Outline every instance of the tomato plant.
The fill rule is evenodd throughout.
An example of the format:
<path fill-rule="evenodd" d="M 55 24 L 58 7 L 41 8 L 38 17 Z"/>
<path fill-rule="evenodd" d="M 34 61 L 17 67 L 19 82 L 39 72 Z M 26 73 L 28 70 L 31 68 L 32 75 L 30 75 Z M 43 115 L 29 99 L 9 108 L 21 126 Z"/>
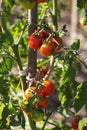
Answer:
<path fill-rule="evenodd" d="M 43 130 L 46 129 L 71 130 L 71 127 L 76 130 L 86 129 L 87 118 L 80 117 L 83 119 L 78 120 L 76 116 L 73 120 L 73 117 L 78 114 L 80 110 L 84 107 L 87 112 L 87 81 L 77 81 L 77 77 L 84 67 L 87 69 L 87 63 L 83 61 L 79 54 L 80 50 L 80 40 L 78 39 L 73 42 L 69 46 L 63 43 L 63 38 L 67 37 L 66 25 L 62 26 L 61 24 L 59 27 L 59 21 L 62 11 L 61 7 L 65 5 L 61 1 L 55 0 L 18 0 L 20 1 L 14 0 L 4 0 L 4 3 L 0 2 L 0 8 L 1 6 L 0 13 L 0 129 L 5 130 L 3 129 L 10 130 L 15 129 L 16 126 L 19 129 L 29 129 L 34 130 L 39 129 Z M 87 2 L 85 1 L 77 0 L 77 6 L 80 11 L 84 9 L 84 26 L 86 26 L 87 16 Z M 54 121 L 54 117 L 53 115 L 55 112 L 63 116 L 63 120 L 61 119 Z M 71 119 L 72 117 L 71 125 L 67 123 L 67 119 Z M 52 128 L 48 128 L 51 127 L 47 124 L 52 124 Z M 59 93 L 55 99 L 57 91 Z M 53 100 L 53 104 L 49 103 Z M 57 108 L 54 109 L 56 103 Z M 40 126 L 39 121 L 42 121 Z M 38 71 L 35 69 L 39 68 Z M 58 34 L 57 36 L 53 34 Z M 39 55 L 42 53 L 44 55 Z M 47 101 L 49 97 L 49 102 Z M 32 9 L 28 11 L 28 9 Z M 62 51 L 58 50 L 62 49 Z"/>

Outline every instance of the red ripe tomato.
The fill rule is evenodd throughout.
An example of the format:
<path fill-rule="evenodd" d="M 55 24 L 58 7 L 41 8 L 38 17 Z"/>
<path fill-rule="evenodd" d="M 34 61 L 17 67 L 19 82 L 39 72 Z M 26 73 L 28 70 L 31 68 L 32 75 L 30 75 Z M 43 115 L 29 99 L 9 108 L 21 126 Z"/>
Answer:
<path fill-rule="evenodd" d="M 56 51 L 60 50 L 63 43 L 63 42 L 62 38 L 58 37 L 53 38 L 51 40 L 52 45 L 53 43 L 54 48 Z"/>
<path fill-rule="evenodd" d="M 39 93 L 42 95 L 46 96 L 50 96 L 54 93 L 55 89 L 54 85 L 51 81 L 47 80 L 45 80 L 44 83 L 43 87 L 41 87 L 43 86 L 39 87 Z"/>
<path fill-rule="evenodd" d="M 43 43 L 43 39 L 42 36 L 38 36 L 34 33 L 30 35 L 28 39 L 28 43 L 31 48 L 35 49 L 39 49 Z"/>
<path fill-rule="evenodd" d="M 48 69 L 46 66 L 42 66 L 42 73 L 44 77 L 47 73 Z"/>
<path fill-rule="evenodd" d="M 30 87 L 26 89 L 24 93 L 24 96 L 27 100 L 32 97 L 35 93 L 36 87 Z"/>
<path fill-rule="evenodd" d="M 40 99 L 38 99 L 35 103 L 35 105 L 41 108 L 47 108 L 48 106 L 48 100 L 45 96 L 41 96 Z"/>
<path fill-rule="evenodd" d="M 37 0 L 37 2 L 42 3 L 47 2 L 47 0 Z"/>
<path fill-rule="evenodd" d="M 75 118 L 74 116 L 71 122 L 71 128 L 75 129 L 79 128 L 78 127 L 79 120 L 78 117 L 75 116 Z"/>
<path fill-rule="evenodd" d="M 47 43 L 49 44 L 43 44 L 40 49 L 40 52 L 45 56 L 51 56 L 53 51 L 53 47 L 52 47 L 51 43 Z"/>
<path fill-rule="evenodd" d="M 44 30 L 43 30 L 40 32 L 43 38 L 43 40 L 44 40 L 49 37 L 49 34 Z"/>

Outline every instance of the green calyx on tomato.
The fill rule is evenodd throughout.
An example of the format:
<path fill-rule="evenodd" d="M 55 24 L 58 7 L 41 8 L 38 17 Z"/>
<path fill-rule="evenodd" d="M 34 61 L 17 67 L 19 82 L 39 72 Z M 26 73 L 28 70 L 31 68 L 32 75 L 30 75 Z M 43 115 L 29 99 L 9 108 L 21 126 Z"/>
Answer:
<path fill-rule="evenodd" d="M 20 3 L 24 9 L 32 9 L 35 5 L 36 1 L 35 3 L 35 0 L 20 0 Z"/>
<path fill-rule="evenodd" d="M 44 111 L 41 109 L 36 108 L 36 110 L 35 108 L 32 112 L 32 120 L 36 122 L 42 121 L 44 117 Z"/>

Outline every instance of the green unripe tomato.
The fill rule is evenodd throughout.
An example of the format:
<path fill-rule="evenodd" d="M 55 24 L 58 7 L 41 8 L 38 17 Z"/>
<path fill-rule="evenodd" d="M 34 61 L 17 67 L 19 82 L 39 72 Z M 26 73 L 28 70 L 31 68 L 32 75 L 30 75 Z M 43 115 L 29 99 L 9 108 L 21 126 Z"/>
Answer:
<path fill-rule="evenodd" d="M 34 0 L 20 0 L 20 3 L 24 9 L 32 9 L 35 5 L 36 1 Z"/>
<path fill-rule="evenodd" d="M 44 111 L 41 109 L 37 108 L 33 110 L 32 113 L 32 117 L 33 121 L 38 122 L 43 120 L 44 116 Z"/>

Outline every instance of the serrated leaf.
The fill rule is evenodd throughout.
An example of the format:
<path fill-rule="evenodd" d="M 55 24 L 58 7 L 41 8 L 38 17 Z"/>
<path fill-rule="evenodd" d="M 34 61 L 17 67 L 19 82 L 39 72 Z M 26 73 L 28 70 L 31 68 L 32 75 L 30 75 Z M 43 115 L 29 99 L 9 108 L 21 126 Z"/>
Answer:
<path fill-rule="evenodd" d="M 24 130 L 25 128 L 25 118 L 23 112 L 21 112 L 18 114 L 18 118 L 21 125 Z"/>
<path fill-rule="evenodd" d="M 87 81 L 84 82 L 77 86 L 77 93 L 75 97 L 75 101 L 74 106 L 75 111 L 78 112 L 83 106 L 86 102 L 87 100 Z"/>
<path fill-rule="evenodd" d="M 72 49 L 74 50 L 78 50 L 80 47 L 80 40 L 79 39 L 75 41 L 71 46 Z"/>
<path fill-rule="evenodd" d="M 15 42 L 14 41 L 12 34 L 11 35 L 10 31 L 7 30 L 5 33 L 6 43 L 10 45 L 11 45 Z"/>
<path fill-rule="evenodd" d="M 75 80 L 75 77 L 76 73 L 75 69 L 69 66 L 70 67 L 68 67 L 63 71 L 62 76 L 63 77 L 62 84 L 63 85 L 70 82 Z"/>
<path fill-rule="evenodd" d="M 68 107 L 70 105 L 71 97 L 70 89 L 68 87 L 62 92 L 60 92 L 59 97 L 60 100 L 62 105 L 66 107 Z"/>
<path fill-rule="evenodd" d="M 11 70 L 12 66 L 12 61 L 9 57 L 5 57 L 4 60 L 6 66 L 8 70 Z"/>
<path fill-rule="evenodd" d="M 87 125 L 87 118 L 83 118 L 83 119 L 79 121 L 79 130 L 83 130 L 84 126 Z"/>

